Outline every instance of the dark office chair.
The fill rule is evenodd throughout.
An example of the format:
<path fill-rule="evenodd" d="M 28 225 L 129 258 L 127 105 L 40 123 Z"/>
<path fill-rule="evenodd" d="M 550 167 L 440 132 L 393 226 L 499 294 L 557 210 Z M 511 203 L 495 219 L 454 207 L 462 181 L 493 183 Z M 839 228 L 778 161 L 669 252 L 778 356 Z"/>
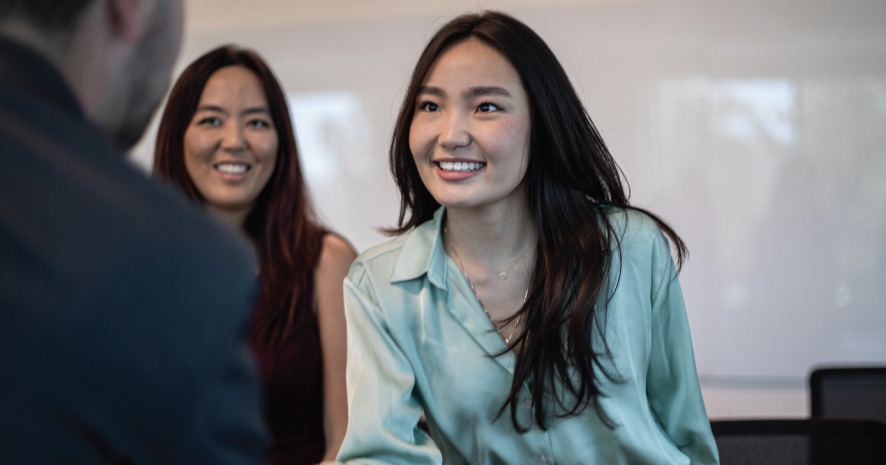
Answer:
<path fill-rule="evenodd" d="M 715 420 L 710 423 L 719 451 L 721 465 L 886 465 L 886 424 L 872 420 L 818 419 L 779 420 Z"/>
<path fill-rule="evenodd" d="M 811 417 L 816 418 L 840 418 L 873 419 L 886 423 L 886 367 L 859 367 L 847 368 L 825 367 L 814 370 L 811 374 L 809 380 L 811 408 Z"/>

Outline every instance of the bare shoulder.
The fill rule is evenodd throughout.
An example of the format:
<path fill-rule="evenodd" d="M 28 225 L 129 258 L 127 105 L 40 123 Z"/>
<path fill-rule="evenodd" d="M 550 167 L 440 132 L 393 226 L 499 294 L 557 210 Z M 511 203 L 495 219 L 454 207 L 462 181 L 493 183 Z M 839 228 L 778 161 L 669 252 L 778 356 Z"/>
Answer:
<path fill-rule="evenodd" d="M 321 252 L 318 262 L 316 271 L 318 278 L 329 277 L 345 277 L 351 264 L 357 255 L 352 246 L 342 237 L 332 233 L 324 235 Z"/>
<path fill-rule="evenodd" d="M 343 284 L 352 263 L 357 256 L 353 248 L 343 237 L 330 233 L 324 236 L 320 256 L 315 271 L 315 294 L 316 310 L 320 316 L 321 330 L 329 325 L 324 323 L 343 324 L 344 320 L 343 301 Z"/>

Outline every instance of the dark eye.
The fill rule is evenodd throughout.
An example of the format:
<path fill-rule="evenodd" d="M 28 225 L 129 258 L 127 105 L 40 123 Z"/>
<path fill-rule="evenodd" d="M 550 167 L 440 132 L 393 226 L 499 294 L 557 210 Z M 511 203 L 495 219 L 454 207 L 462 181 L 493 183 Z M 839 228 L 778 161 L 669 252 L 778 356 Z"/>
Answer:
<path fill-rule="evenodd" d="M 198 122 L 199 125 L 203 125 L 218 126 L 222 123 L 220 118 L 214 117 L 207 117 L 200 119 Z"/>
<path fill-rule="evenodd" d="M 260 119 L 253 119 L 255 120 L 251 120 L 247 123 L 248 125 L 260 128 L 269 128 L 271 127 L 271 123 L 269 121 Z"/>
<path fill-rule="evenodd" d="M 490 112 L 499 111 L 500 109 L 499 107 L 492 103 L 488 102 L 485 102 L 480 104 L 477 108 L 478 113 L 479 112 Z"/>
<path fill-rule="evenodd" d="M 420 104 L 419 104 L 418 108 L 421 110 L 425 111 L 434 112 L 439 111 L 439 106 L 436 104 L 432 102 L 424 102 Z"/>

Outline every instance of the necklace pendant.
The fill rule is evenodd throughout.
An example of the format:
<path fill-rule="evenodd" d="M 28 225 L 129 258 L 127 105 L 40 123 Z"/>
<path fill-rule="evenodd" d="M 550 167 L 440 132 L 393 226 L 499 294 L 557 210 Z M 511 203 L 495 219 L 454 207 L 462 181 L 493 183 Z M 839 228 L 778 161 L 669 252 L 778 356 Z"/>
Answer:
<path fill-rule="evenodd" d="M 499 276 L 501 280 L 505 280 L 507 278 L 508 274 L 507 272 L 501 272 L 500 271 Z"/>

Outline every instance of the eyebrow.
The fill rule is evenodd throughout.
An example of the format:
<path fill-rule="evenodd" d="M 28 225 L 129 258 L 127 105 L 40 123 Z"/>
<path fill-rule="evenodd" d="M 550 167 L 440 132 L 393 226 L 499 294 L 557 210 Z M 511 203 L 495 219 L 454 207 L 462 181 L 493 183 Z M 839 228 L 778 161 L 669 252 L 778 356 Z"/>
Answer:
<path fill-rule="evenodd" d="M 497 86 L 478 86 L 476 87 L 472 87 L 464 92 L 465 97 L 470 98 L 495 95 L 495 96 L 510 97 L 512 96 L 505 88 Z M 423 95 L 425 94 L 440 97 L 446 97 L 446 92 L 440 88 L 432 86 L 426 86 L 424 85 L 419 87 L 417 95 Z"/>
<path fill-rule="evenodd" d="M 445 97 L 446 93 L 441 89 L 437 87 L 431 86 L 421 85 L 418 90 L 417 95 L 427 94 L 439 97 Z"/>
<path fill-rule="evenodd" d="M 512 95 L 506 89 L 501 87 L 495 86 L 481 86 L 469 88 L 465 94 L 467 97 L 490 96 L 490 95 L 495 96 L 509 97 Z"/>
<path fill-rule="evenodd" d="M 197 108 L 196 112 L 208 111 L 220 113 L 227 115 L 229 113 L 221 107 L 214 105 L 202 105 Z M 248 114 L 270 114 L 270 111 L 268 107 L 253 107 L 242 111 L 241 114 L 247 115 Z"/>
<path fill-rule="evenodd" d="M 249 108 L 241 112 L 241 114 L 253 114 L 257 113 L 262 114 L 270 114 L 270 109 L 267 107 L 252 107 L 254 108 Z"/>

